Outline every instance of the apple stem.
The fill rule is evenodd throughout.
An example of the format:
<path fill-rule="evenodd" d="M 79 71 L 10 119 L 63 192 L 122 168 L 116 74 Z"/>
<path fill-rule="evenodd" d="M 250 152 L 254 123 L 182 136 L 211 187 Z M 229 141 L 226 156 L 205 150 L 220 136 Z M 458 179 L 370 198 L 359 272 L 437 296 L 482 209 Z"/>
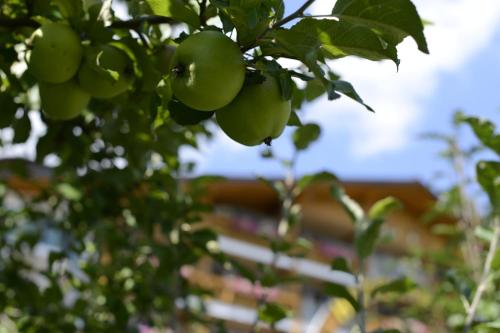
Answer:
<path fill-rule="evenodd" d="M 263 140 L 263 141 L 267 146 L 271 146 L 272 142 L 272 137 L 268 137 Z"/>

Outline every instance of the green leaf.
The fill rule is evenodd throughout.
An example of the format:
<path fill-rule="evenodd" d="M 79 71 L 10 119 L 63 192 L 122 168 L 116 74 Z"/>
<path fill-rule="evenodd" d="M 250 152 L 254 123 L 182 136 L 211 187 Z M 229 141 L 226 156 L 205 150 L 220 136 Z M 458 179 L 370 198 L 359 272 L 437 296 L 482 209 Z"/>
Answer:
<path fill-rule="evenodd" d="M 313 123 L 309 123 L 297 128 L 292 135 L 292 139 L 295 146 L 297 150 L 305 150 L 314 142 L 319 138 L 321 131 L 319 125 Z"/>
<path fill-rule="evenodd" d="M 247 279 L 253 283 L 257 280 L 256 273 L 254 269 L 252 269 L 248 268 L 241 263 L 237 260 L 232 258 L 227 258 L 227 260 L 230 264 L 238 273 L 242 277 Z"/>
<path fill-rule="evenodd" d="M 484 241 L 490 243 L 493 239 L 494 234 L 492 229 L 482 226 L 476 226 L 478 227 L 474 228 L 474 235 L 480 239 Z"/>
<path fill-rule="evenodd" d="M 497 134 L 495 125 L 491 122 L 485 119 L 477 118 L 479 117 L 465 116 L 463 113 L 459 112 L 455 114 L 455 122 L 467 123 L 472 129 L 479 140 L 487 147 L 493 150 L 496 154 L 500 155 L 500 134 Z"/>
<path fill-rule="evenodd" d="M 364 258 L 368 257 L 373 253 L 375 246 L 380 234 L 380 229 L 385 220 L 378 218 L 371 221 L 366 228 L 362 229 L 356 234 L 355 241 L 355 245 L 356 251 L 359 257 Z"/>
<path fill-rule="evenodd" d="M 30 135 L 31 131 L 31 123 L 29 118 L 27 114 L 25 114 L 22 118 L 16 119 L 14 121 L 13 126 L 14 134 L 13 143 L 17 144 L 18 143 L 23 143 L 27 141 Z"/>
<path fill-rule="evenodd" d="M 477 326 L 477 328 L 484 329 L 499 329 L 500 331 L 500 319 L 496 319 L 496 320 L 487 323 L 483 323 Z M 490 332 L 499 332 L 495 330 L 493 331 Z"/>
<path fill-rule="evenodd" d="M 460 235 L 462 235 L 462 231 L 455 225 L 450 224 L 446 224 L 440 223 L 442 224 L 437 224 L 433 225 L 431 229 L 433 234 L 443 236 L 452 237 L 456 237 Z"/>
<path fill-rule="evenodd" d="M 476 166 L 477 179 L 479 183 L 483 189 L 487 194 L 491 203 L 492 207 L 494 213 L 500 213 L 500 162 L 494 161 L 480 161 Z"/>
<path fill-rule="evenodd" d="M 296 186 L 296 187 L 300 192 L 312 184 L 319 182 L 333 182 L 338 181 L 338 179 L 335 175 L 330 172 L 326 171 L 323 171 L 312 174 L 304 175 L 297 181 Z"/>
<path fill-rule="evenodd" d="M 82 193 L 76 188 L 70 184 L 66 183 L 61 183 L 63 184 L 58 184 L 56 188 L 57 190 L 65 199 L 73 201 L 78 201 L 82 198 Z"/>
<path fill-rule="evenodd" d="M 338 257 L 334 259 L 331 264 L 331 269 L 335 271 L 341 271 L 349 273 L 353 273 L 352 272 L 346 259 L 342 257 Z"/>
<path fill-rule="evenodd" d="M 238 41 L 242 46 L 249 46 L 253 44 L 258 37 L 262 35 L 268 28 L 273 17 L 273 12 L 281 9 L 277 8 L 283 5 L 278 1 L 259 1 L 237 0 L 232 0 L 228 2 L 220 1 L 215 2 L 215 5 L 218 6 L 222 17 L 227 21 L 225 25 L 229 27 L 232 25 L 236 28 Z"/>
<path fill-rule="evenodd" d="M 417 287 L 417 284 L 412 280 L 406 277 L 402 277 L 404 278 L 399 278 L 386 283 L 381 285 L 377 287 L 371 292 L 371 296 L 374 297 L 380 293 L 398 293 L 400 294 L 408 292 Z"/>
<path fill-rule="evenodd" d="M 277 30 L 274 35 L 277 45 L 287 52 L 292 57 L 301 60 L 310 67 L 321 55 L 330 58 L 341 58 L 347 56 L 357 56 L 371 60 L 378 60 L 389 59 L 398 64 L 397 51 L 394 46 L 386 45 L 380 40 L 379 36 L 369 29 L 362 26 L 352 24 L 348 22 L 341 22 L 333 20 L 319 20 L 307 18 L 300 21 L 300 22 L 288 29 Z"/>
<path fill-rule="evenodd" d="M 377 329 L 371 332 L 372 333 L 400 333 L 400 330 L 396 329 L 384 329 L 381 328 Z"/>
<path fill-rule="evenodd" d="M 333 9 L 332 14 L 337 17 L 342 21 L 352 22 L 352 24 L 364 26 L 374 31 L 390 44 L 395 46 L 408 36 L 412 37 L 418 45 L 419 50 L 425 53 L 429 53 L 427 43 L 423 31 L 424 27 L 414 4 L 409 0 L 338 0 Z"/>
<path fill-rule="evenodd" d="M 320 80 L 315 78 L 315 79 L 308 81 L 304 90 L 305 94 L 305 98 L 308 102 L 312 101 L 321 96 L 326 92 L 324 84 Z"/>
<path fill-rule="evenodd" d="M 83 5 L 82 0 L 52 0 L 52 2 L 59 10 L 64 17 L 68 18 L 75 17 L 79 17 L 82 13 L 83 9 Z"/>
<path fill-rule="evenodd" d="M 302 126 L 300 119 L 295 111 L 292 111 L 290 115 L 290 117 L 288 121 L 287 126 L 294 126 L 298 127 Z"/>
<path fill-rule="evenodd" d="M 500 270 L 500 248 L 497 248 L 497 249 L 492 260 L 491 265 L 491 269 L 494 270 Z"/>
<path fill-rule="evenodd" d="M 328 283 L 325 288 L 325 293 L 330 296 L 335 297 L 346 299 L 352 306 L 355 310 L 355 311 L 359 311 L 359 304 L 349 291 L 345 286 L 334 283 Z"/>
<path fill-rule="evenodd" d="M 336 184 L 331 186 L 331 193 L 334 198 L 339 202 L 350 217 L 353 223 L 362 222 L 364 218 L 364 212 L 360 205 L 346 194 L 343 188 Z"/>
<path fill-rule="evenodd" d="M 398 209 L 402 208 L 402 206 L 401 202 L 397 199 L 393 197 L 386 197 L 386 198 L 379 200 L 375 203 L 372 206 L 368 213 L 369 218 L 372 220 L 380 218 L 382 218 L 392 211 L 396 209 Z"/>
<path fill-rule="evenodd" d="M 177 100 L 173 99 L 172 98 L 168 104 L 168 109 L 172 118 L 177 123 L 184 126 L 195 125 L 199 123 L 212 117 L 215 112 L 211 112 L 201 111 L 195 110 L 189 107 Z"/>
<path fill-rule="evenodd" d="M 293 88 L 294 84 L 291 75 L 288 71 L 284 70 L 279 73 L 278 80 L 279 85 L 282 99 L 285 100 L 291 100 L 292 96 Z"/>
<path fill-rule="evenodd" d="M 256 178 L 264 184 L 268 186 L 275 191 L 279 198 L 285 198 L 288 190 L 283 181 L 273 181 L 263 177 L 260 176 Z"/>
<path fill-rule="evenodd" d="M 0 107 L 1 105 L 0 114 L 0 129 L 2 129 L 11 126 L 15 116 L 16 112 L 19 107 L 19 105 L 15 103 L 13 97 L 6 93 L 0 93 Z"/>
<path fill-rule="evenodd" d="M 291 77 L 291 73 L 287 70 L 282 67 L 277 61 L 273 60 L 262 60 L 261 62 L 264 66 L 264 71 L 272 76 L 276 79 L 279 84 L 281 96 L 283 100 L 289 100 L 292 98 L 292 94 L 295 87 L 295 85 Z M 261 83 L 266 79 L 258 72 L 251 76 L 258 76 L 252 80 L 256 80 L 256 83 Z"/>
<path fill-rule="evenodd" d="M 107 68 L 101 63 L 101 59 L 103 52 L 104 51 L 101 51 L 96 54 L 95 64 L 96 65 L 91 67 L 97 70 L 104 75 L 105 78 L 111 80 L 109 81 L 115 82 L 119 80 L 120 78 L 120 73 L 117 71 Z"/>
<path fill-rule="evenodd" d="M 145 4 L 146 4 L 150 13 L 156 15 L 160 16 L 169 17 L 176 20 L 184 22 L 194 27 L 198 27 L 200 24 L 199 17 L 198 15 L 189 4 L 188 1 L 178 0 L 145 0 Z"/>
<path fill-rule="evenodd" d="M 355 101 L 363 105 L 367 109 L 372 112 L 376 112 L 369 105 L 365 104 L 361 97 L 358 95 L 351 83 L 341 80 L 334 80 L 336 81 L 332 81 L 332 82 L 334 86 L 334 90 L 343 94 L 349 97 Z"/>
<path fill-rule="evenodd" d="M 278 304 L 274 303 L 267 303 L 258 309 L 258 314 L 259 320 L 273 325 L 277 322 L 287 317 L 288 313 L 286 309 L 282 306 Z"/>

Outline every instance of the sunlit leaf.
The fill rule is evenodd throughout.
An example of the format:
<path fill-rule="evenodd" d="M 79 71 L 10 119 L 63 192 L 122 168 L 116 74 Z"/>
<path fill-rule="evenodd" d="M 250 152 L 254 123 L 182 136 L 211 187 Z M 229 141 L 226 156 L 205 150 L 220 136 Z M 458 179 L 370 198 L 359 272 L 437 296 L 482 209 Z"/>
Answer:
<path fill-rule="evenodd" d="M 364 212 L 360 205 L 346 194 L 343 188 L 338 185 L 334 184 L 331 188 L 331 193 L 334 198 L 339 202 L 350 217 L 353 223 L 358 223 L 363 221 L 364 217 Z"/>
<path fill-rule="evenodd" d="M 399 44 L 405 37 L 410 36 L 414 39 L 418 46 L 419 50 L 425 53 L 429 53 L 426 40 L 423 31 L 424 28 L 415 6 L 410 0 L 340 0 L 335 3 L 332 13 L 342 21 L 347 21 L 359 25 L 364 26 L 374 31 L 390 44 L 395 45 Z"/>
<path fill-rule="evenodd" d="M 455 114 L 455 121 L 458 122 L 467 123 L 472 129 L 479 140 L 487 147 L 493 150 L 496 154 L 500 155 L 500 134 L 496 133 L 496 129 L 495 125 L 491 121 L 477 117 L 467 116 L 460 112 Z"/>
<path fill-rule="evenodd" d="M 386 197 L 386 198 L 379 200 L 373 204 L 371 208 L 368 213 L 368 217 L 373 220 L 376 219 L 385 217 L 386 215 L 394 210 L 402 208 L 401 202 L 397 199 L 393 197 Z"/>

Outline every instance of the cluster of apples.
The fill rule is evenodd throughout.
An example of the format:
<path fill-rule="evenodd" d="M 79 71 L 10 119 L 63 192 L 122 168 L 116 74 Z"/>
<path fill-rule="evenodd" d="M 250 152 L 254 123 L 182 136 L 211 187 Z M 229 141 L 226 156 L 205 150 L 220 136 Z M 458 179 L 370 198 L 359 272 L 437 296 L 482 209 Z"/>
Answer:
<path fill-rule="evenodd" d="M 193 34 L 181 42 L 175 50 L 171 65 L 169 78 L 174 96 L 179 102 L 196 111 L 207 112 L 215 112 L 217 122 L 220 127 L 230 138 L 244 145 L 252 146 L 264 143 L 269 143 L 283 132 L 291 113 L 291 102 L 282 98 L 277 80 L 268 74 L 264 74 L 264 81 L 259 83 L 245 83 L 246 67 L 241 50 L 234 41 L 219 31 L 208 30 Z M 38 81 L 42 109 L 46 115 L 54 119 L 65 120 L 74 118 L 83 112 L 91 98 L 105 99 L 114 97 L 126 91 L 134 82 L 133 64 L 125 52 L 115 45 L 106 44 L 83 47 L 79 36 L 67 23 L 51 22 L 44 24 L 34 32 L 30 42 L 31 50 L 28 59 L 28 68 Z"/>
<path fill-rule="evenodd" d="M 230 138 L 244 145 L 253 146 L 264 142 L 270 144 L 271 140 L 281 135 L 288 121 L 291 111 L 291 102 L 282 98 L 279 85 L 276 79 L 268 74 L 264 74 L 264 82 L 244 84 L 246 67 L 243 59 L 243 55 L 236 43 L 221 32 L 208 30 L 191 35 L 179 44 L 175 53 L 170 77 L 174 96 L 181 102 L 193 109 L 200 111 L 215 111 L 216 119 L 219 126 Z"/>
<path fill-rule="evenodd" d="M 88 47 L 84 50 L 79 35 L 67 24 L 55 22 L 50 22 L 44 24 L 34 32 L 30 40 L 31 50 L 28 56 L 28 69 L 38 81 L 41 104 L 42 109 L 49 118 L 64 120 L 71 119 L 82 113 L 89 102 L 91 97 L 104 99 L 115 97 L 128 89 L 134 80 L 132 62 L 124 52 L 116 47 L 106 44 Z"/>

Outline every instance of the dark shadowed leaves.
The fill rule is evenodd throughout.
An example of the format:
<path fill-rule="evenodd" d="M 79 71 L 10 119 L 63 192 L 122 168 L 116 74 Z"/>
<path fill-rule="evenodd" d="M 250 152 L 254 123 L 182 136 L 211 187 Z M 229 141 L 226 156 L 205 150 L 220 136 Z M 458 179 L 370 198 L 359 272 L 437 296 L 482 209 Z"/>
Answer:
<path fill-rule="evenodd" d="M 356 235 L 355 241 L 355 245 L 356 251 L 359 257 L 364 258 L 369 256 L 373 253 L 376 244 L 379 238 L 380 233 L 380 229 L 385 220 L 378 218 L 369 223 L 365 228 L 360 230 Z"/>
<path fill-rule="evenodd" d="M 145 0 L 146 10 L 152 14 L 160 16 L 169 17 L 178 21 L 184 22 L 194 27 L 198 27 L 200 23 L 199 17 L 192 7 L 187 1 L 179 0 Z"/>
<path fill-rule="evenodd" d="M 15 119 L 13 124 L 14 134 L 13 143 L 22 143 L 27 141 L 30 135 L 31 131 L 31 123 L 29 118 L 27 114 L 25 113 L 21 118 L 17 119 Z"/>
<path fill-rule="evenodd" d="M 290 117 L 288 121 L 287 126 L 295 126 L 297 127 L 302 126 L 301 120 L 300 119 L 295 111 L 292 111 L 290 115 Z"/>
<path fill-rule="evenodd" d="M 282 306 L 278 304 L 274 303 L 267 303 L 263 305 L 263 306 L 259 308 L 258 313 L 259 320 L 270 324 L 273 325 L 277 322 L 287 317 L 287 310 Z"/>
<path fill-rule="evenodd" d="M 318 139 L 321 133 L 321 129 L 318 124 L 310 123 L 297 128 L 294 132 L 292 136 L 293 142 L 297 150 L 303 150 L 307 149 L 310 145 Z"/>
<path fill-rule="evenodd" d="M 494 161 L 480 161 L 476 167 L 477 179 L 483 189 L 487 194 L 492 205 L 493 210 L 498 213 L 500 210 L 500 162 Z"/>
<path fill-rule="evenodd" d="M 10 126 L 14 118 L 16 112 L 19 106 L 19 105 L 15 103 L 11 95 L 4 93 L 0 93 L 0 129 Z"/>
<path fill-rule="evenodd" d="M 334 283 L 330 283 L 325 287 L 325 291 L 327 295 L 334 297 L 346 299 L 352 306 L 357 312 L 359 309 L 359 304 L 357 301 L 345 286 Z"/>
<path fill-rule="evenodd" d="M 184 126 L 193 125 L 197 124 L 212 117 L 215 112 L 211 112 L 201 111 L 195 110 L 189 107 L 175 99 L 171 99 L 168 104 L 168 108 L 171 116 L 174 121 L 179 124 Z"/>
<path fill-rule="evenodd" d="M 332 270 L 341 271 L 348 273 L 350 273 L 352 272 L 346 259 L 342 257 L 338 257 L 334 259 L 331 264 L 331 268 Z"/>
<path fill-rule="evenodd" d="M 417 287 L 417 284 L 408 277 L 402 277 L 404 278 L 399 278 L 386 283 L 379 286 L 374 289 L 371 293 L 372 297 L 374 297 L 380 293 L 398 293 L 400 294 L 408 292 Z"/>

